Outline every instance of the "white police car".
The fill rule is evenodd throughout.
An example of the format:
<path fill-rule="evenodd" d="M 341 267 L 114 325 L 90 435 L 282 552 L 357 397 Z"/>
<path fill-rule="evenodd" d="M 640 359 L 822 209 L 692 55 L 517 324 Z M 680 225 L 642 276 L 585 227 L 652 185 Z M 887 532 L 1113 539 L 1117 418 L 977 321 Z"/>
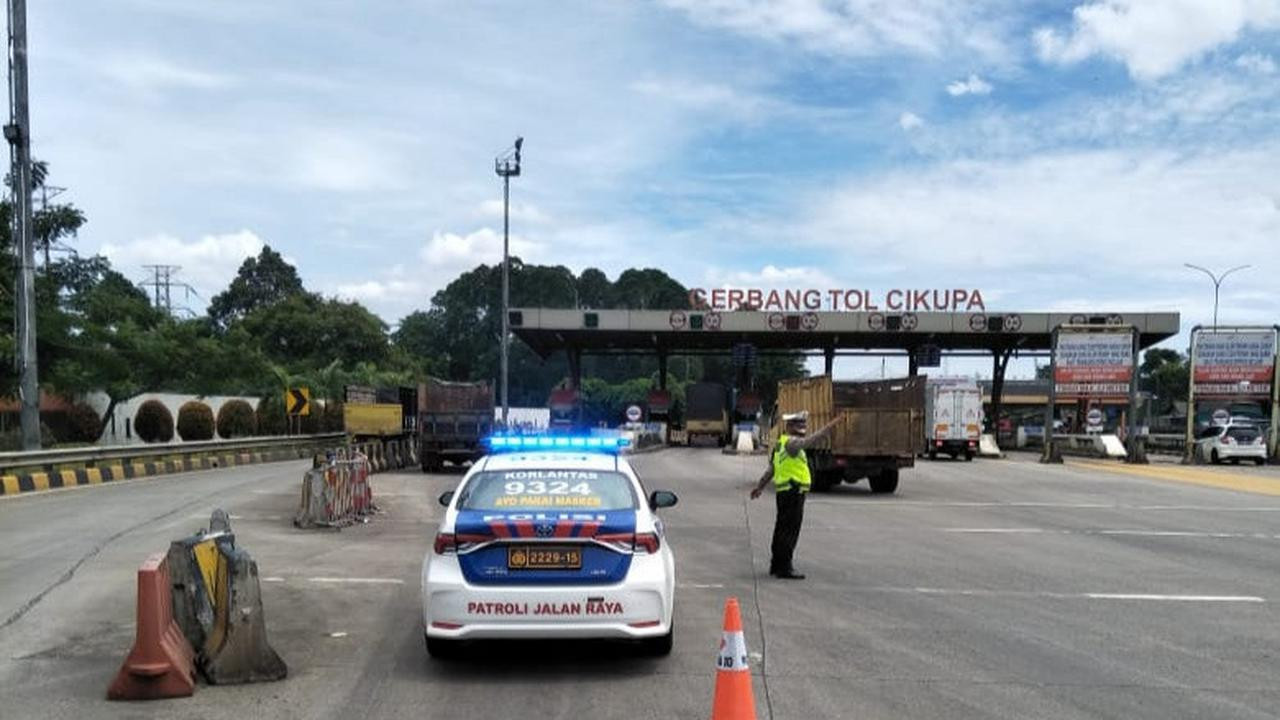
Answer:
<path fill-rule="evenodd" d="M 491 453 L 476 463 L 454 491 L 444 493 L 439 500 L 447 509 L 422 570 L 422 608 L 427 649 L 432 656 L 446 656 L 462 640 L 513 638 L 620 638 L 640 641 L 648 652 L 662 656 L 670 652 L 673 638 L 674 558 L 655 510 L 677 504 L 675 494 L 661 490 L 648 494 L 628 461 L 615 453 L 621 441 L 615 438 L 567 436 L 501 436 L 490 438 Z"/>

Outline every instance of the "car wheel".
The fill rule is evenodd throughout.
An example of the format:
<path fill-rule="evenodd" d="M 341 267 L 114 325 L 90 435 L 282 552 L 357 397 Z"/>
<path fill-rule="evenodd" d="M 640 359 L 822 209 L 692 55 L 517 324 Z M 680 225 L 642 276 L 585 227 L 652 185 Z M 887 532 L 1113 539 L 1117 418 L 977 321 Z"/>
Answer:
<path fill-rule="evenodd" d="M 641 641 L 641 650 L 642 654 L 652 657 L 664 657 L 670 655 L 673 648 L 674 631 L 674 627 L 664 635 L 652 638 L 647 638 Z"/>
<path fill-rule="evenodd" d="M 458 641 L 440 638 L 434 638 L 424 633 L 426 648 L 428 655 L 435 659 L 442 660 L 451 659 L 457 657 L 458 653 Z"/>
<path fill-rule="evenodd" d="M 1256 458 L 1255 461 L 1257 465 L 1261 466 L 1265 465 L 1267 461 L 1266 460 L 1265 458 Z"/>
<path fill-rule="evenodd" d="M 1210 460 L 1212 464 L 1221 464 L 1221 459 L 1216 449 L 1211 451 Z"/>

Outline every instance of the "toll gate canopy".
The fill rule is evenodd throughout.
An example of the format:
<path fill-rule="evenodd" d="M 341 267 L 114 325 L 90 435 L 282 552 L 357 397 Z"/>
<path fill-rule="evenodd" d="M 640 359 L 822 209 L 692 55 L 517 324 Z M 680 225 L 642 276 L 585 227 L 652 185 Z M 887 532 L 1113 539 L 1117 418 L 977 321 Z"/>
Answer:
<path fill-rule="evenodd" d="M 951 354 L 982 353 L 1048 353 L 1053 329 L 1062 324 L 1131 325 L 1137 329 L 1142 349 L 1178 334 L 1181 320 L 1178 313 L 910 312 L 796 312 L 665 310 L 615 310 L 515 308 L 508 315 L 513 333 L 544 358 L 561 349 L 572 354 L 693 354 L 730 352 L 736 345 L 749 344 L 761 349 L 831 355 L 846 351 L 893 351 L 913 353 L 927 347 Z"/>

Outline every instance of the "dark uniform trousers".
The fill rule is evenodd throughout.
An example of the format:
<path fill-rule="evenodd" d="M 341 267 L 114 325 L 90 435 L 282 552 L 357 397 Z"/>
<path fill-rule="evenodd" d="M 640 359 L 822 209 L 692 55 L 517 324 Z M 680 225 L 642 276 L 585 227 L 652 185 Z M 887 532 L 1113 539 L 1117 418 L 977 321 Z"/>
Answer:
<path fill-rule="evenodd" d="M 792 560 L 803 520 L 805 496 L 793 483 L 792 489 L 776 492 L 777 511 L 772 542 L 771 573 L 785 573 L 793 570 Z"/>

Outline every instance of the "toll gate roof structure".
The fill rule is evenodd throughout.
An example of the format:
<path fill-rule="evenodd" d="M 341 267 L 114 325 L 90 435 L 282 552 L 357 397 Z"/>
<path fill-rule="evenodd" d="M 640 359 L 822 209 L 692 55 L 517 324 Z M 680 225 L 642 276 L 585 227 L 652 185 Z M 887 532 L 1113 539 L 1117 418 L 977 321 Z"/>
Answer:
<path fill-rule="evenodd" d="M 792 351 L 825 354 L 842 351 L 915 351 L 924 346 L 935 346 L 944 352 L 1048 352 L 1053 328 L 1064 324 L 1131 325 L 1138 329 L 1140 344 L 1144 349 L 1178 334 L 1180 327 L 1179 313 L 919 312 L 795 312 L 664 310 L 617 310 L 513 308 L 510 315 L 512 332 L 544 358 L 559 350 L 589 354 L 697 354 L 730 352 L 735 345 L 750 344 L 761 350 Z"/>

